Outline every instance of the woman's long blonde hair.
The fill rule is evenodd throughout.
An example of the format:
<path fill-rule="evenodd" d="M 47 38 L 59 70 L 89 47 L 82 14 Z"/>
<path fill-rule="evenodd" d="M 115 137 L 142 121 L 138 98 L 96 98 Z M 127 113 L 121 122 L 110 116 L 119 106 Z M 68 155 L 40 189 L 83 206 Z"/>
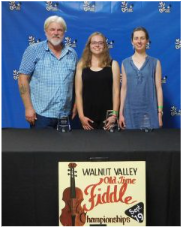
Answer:
<path fill-rule="evenodd" d="M 111 60 L 111 58 L 109 54 L 109 51 L 105 36 L 101 33 L 99 32 L 96 32 L 92 33 L 89 37 L 85 46 L 85 50 L 84 48 L 83 53 L 80 61 L 82 62 L 82 68 L 91 67 L 91 65 L 92 53 L 90 49 L 90 45 L 92 37 L 96 36 L 97 35 L 101 36 L 103 38 L 104 44 L 104 49 L 102 53 L 101 54 L 99 66 L 100 67 L 104 68 L 102 67 L 110 66 Z"/>

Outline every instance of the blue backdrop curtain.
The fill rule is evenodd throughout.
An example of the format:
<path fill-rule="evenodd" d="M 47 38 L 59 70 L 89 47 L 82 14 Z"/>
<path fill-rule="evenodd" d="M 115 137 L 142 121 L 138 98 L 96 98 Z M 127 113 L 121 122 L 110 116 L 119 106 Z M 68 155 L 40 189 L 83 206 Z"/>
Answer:
<path fill-rule="evenodd" d="M 158 58 L 161 62 L 162 66 L 162 82 L 164 97 L 164 127 L 180 128 L 180 27 L 180 1 L 164 2 L 154 2 L 148 1 L 144 2 L 138 1 L 133 2 L 115 1 L 75 1 L 71 2 L 67 1 L 47 2 L 27 2 L 1 2 L 2 6 L 2 127 L 24 128 L 28 128 L 29 126 L 25 119 L 23 104 L 19 94 L 17 81 L 18 71 L 22 56 L 24 51 L 28 45 L 45 40 L 43 25 L 46 18 L 52 15 L 62 16 L 66 20 L 68 27 L 64 42 L 74 48 L 80 58 L 87 39 L 90 34 L 96 31 L 102 32 L 107 38 L 112 58 L 118 61 L 120 65 L 123 59 L 133 54 L 133 51 L 130 38 L 132 30 L 138 26 L 143 26 L 149 31 L 150 41 L 147 52 L 151 56 Z"/>

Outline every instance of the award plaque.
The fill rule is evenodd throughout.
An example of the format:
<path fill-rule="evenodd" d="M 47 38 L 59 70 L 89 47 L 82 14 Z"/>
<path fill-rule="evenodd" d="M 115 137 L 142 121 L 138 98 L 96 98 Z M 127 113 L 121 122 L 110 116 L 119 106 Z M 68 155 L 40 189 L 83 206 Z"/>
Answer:
<path fill-rule="evenodd" d="M 63 117 L 58 119 L 57 130 L 61 132 L 67 132 L 71 131 L 71 129 L 70 122 L 68 117 Z"/>

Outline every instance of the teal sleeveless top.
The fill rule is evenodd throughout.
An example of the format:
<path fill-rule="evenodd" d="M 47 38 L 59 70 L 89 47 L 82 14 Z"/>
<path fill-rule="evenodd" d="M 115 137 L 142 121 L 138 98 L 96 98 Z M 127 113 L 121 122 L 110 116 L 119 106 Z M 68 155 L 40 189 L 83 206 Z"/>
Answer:
<path fill-rule="evenodd" d="M 135 65 L 131 57 L 127 58 L 122 62 L 124 67 L 127 78 L 127 89 L 125 102 L 124 109 L 124 114 L 126 126 L 127 129 L 152 129 L 159 128 L 158 115 L 157 101 L 155 81 L 155 76 L 157 61 L 154 57 L 147 56 L 145 62 L 139 70 Z"/>

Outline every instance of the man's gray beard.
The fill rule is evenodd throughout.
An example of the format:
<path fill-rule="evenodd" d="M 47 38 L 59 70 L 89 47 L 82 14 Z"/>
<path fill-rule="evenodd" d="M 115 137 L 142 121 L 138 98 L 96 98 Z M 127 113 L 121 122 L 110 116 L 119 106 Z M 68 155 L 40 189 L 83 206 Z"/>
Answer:
<path fill-rule="evenodd" d="M 60 39 L 56 41 L 57 40 L 50 39 L 49 41 L 53 46 L 57 46 L 61 44 L 62 40 L 63 39 Z"/>

